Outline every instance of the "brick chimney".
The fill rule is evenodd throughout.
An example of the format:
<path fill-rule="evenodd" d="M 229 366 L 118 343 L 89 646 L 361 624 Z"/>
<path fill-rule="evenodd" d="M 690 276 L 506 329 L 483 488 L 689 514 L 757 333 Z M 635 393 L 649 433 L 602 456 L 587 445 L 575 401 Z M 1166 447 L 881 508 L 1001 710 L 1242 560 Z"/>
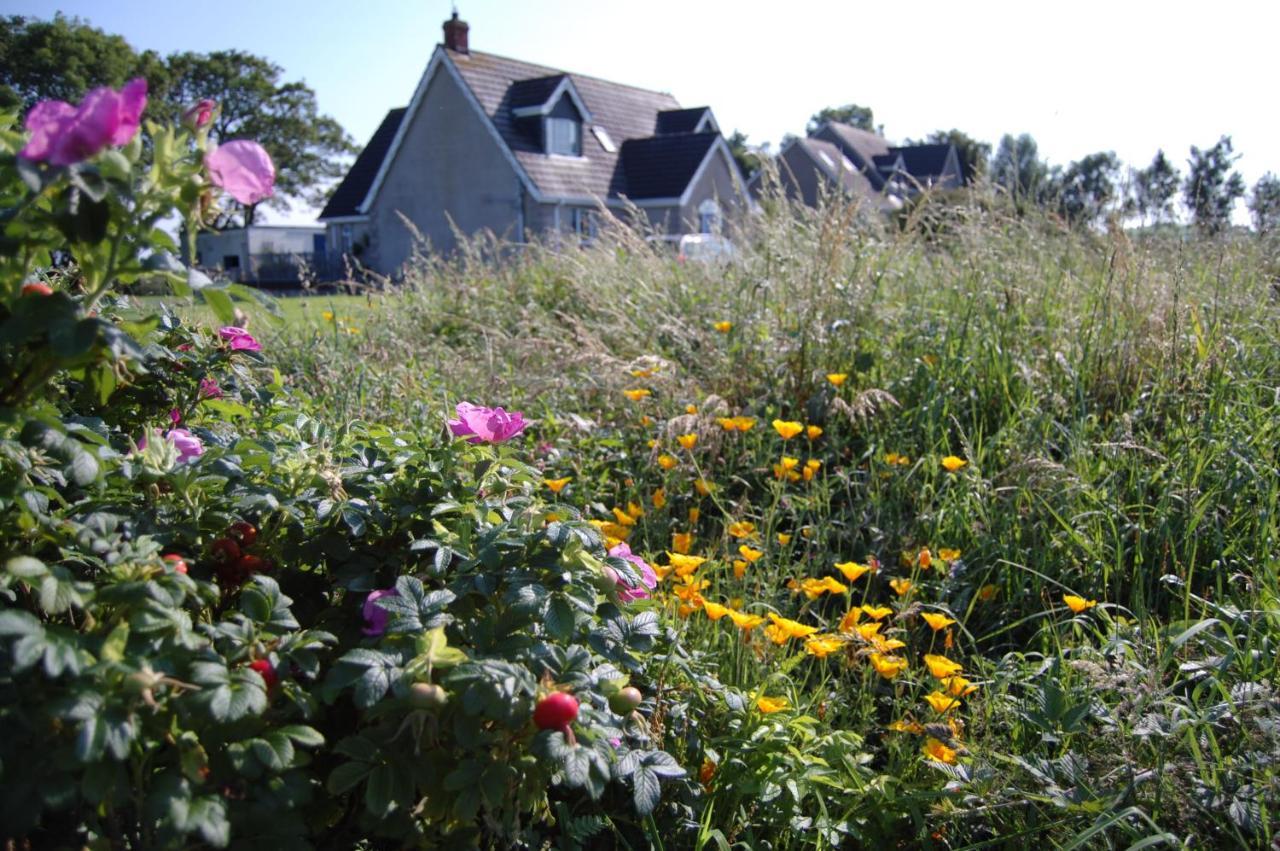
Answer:
<path fill-rule="evenodd" d="M 443 24 L 445 43 L 446 48 L 452 51 L 469 55 L 468 40 L 468 33 L 469 27 L 467 23 L 459 19 L 457 11 L 453 11 L 452 17 Z"/>

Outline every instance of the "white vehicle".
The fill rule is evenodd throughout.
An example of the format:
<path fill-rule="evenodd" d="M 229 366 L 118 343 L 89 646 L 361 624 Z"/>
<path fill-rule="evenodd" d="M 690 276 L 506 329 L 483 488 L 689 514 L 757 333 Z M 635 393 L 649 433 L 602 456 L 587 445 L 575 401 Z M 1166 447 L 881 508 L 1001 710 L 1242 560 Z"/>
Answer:
<path fill-rule="evenodd" d="M 678 258 L 681 262 L 726 263 L 736 259 L 736 250 L 731 241 L 724 237 L 712 234 L 687 234 L 680 237 L 678 245 Z"/>

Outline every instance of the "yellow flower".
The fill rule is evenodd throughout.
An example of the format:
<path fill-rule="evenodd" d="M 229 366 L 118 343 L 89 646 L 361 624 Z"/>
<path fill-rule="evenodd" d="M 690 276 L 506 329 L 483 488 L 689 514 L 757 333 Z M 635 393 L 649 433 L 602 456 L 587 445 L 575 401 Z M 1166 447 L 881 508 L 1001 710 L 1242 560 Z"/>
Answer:
<path fill-rule="evenodd" d="M 850 582 L 854 582 L 867 573 L 871 571 L 871 567 L 867 565 L 862 565 L 852 561 L 841 563 L 836 563 L 835 566 L 845 577 Z"/>
<path fill-rule="evenodd" d="M 977 599 L 982 602 L 987 602 L 994 598 L 998 592 L 998 587 L 994 584 L 988 584 L 981 587 L 977 593 Z"/>
<path fill-rule="evenodd" d="M 910 591 L 912 584 L 909 579 L 901 578 L 890 579 L 889 584 L 892 590 L 899 596 L 904 596 Z"/>
<path fill-rule="evenodd" d="M 697 610 L 697 606 L 688 604 L 681 604 L 678 608 L 678 615 L 683 619 L 687 619 L 693 612 Z"/>
<path fill-rule="evenodd" d="M 731 610 L 726 606 L 708 601 L 704 601 L 703 606 L 703 611 L 711 620 L 716 621 L 722 618 L 727 614 L 729 614 Z"/>
<path fill-rule="evenodd" d="M 708 496 L 711 492 L 714 486 L 713 484 L 708 482 L 704 478 L 699 478 L 693 482 L 695 491 L 701 496 Z"/>
<path fill-rule="evenodd" d="M 728 526 L 727 533 L 736 538 L 747 538 L 753 536 L 756 531 L 756 527 L 754 523 L 747 521 L 736 521 Z"/>
<path fill-rule="evenodd" d="M 666 504 L 665 488 L 658 488 L 653 492 L 651 499 L 653 505 L 655 509 L 662 509 Z"/>
<path fill-rule="evenodd" d="M 717 417 L 716 422 L 721 426 L 724 431 L 732 431 L 736 430 L 736 423 L 734 418 L 726 417 Z"/>
<path fill-rule="evenodd" d="M 802 476 L 805 482 L 811 481 L 815 476 L 820 466 L 820 462 L 814 463 L 808 461 L 802 471 Z"/>
<path fill-rule="evenodd" d="M 733 569 L 735 578 L 740 580 L 744 578 L 748 563 L 747 561 L 738 559 L 733 561 Z"/>
<path fill-rule="evenodd" d="M 775 429 L 784 440 L 789 440 L 802 432 L 805 429 L 802 423 L 794 421 L 784 421 L 779 419 L 775 419 L 772 424 Z"/>
<path fill-rule="evenodd" d="M 784 618 L 773 613 L 769 613 L 768 617 L 772 623 L 765 631 L 776 644 L 782 644 L 793 638 L 803 638 L 818 632 L 817 627 L 807 626 L 796 621 Z"/>
<path fill-rule="evenodd" d="M 929 548 L 922 548 L 917 555 L 917 562 L 922 569 L 930 569 L 932 562 L 932 555 Z"/>
<path fill-rule="evenodd" d="M 929 737 L 922 749 L 925 756 L 935 761 L 950 765 L 956 763 L 957 759 L 957 752 L 937 739 Z"/>
<path fill-rule="evenodd" d="M 893 614 L 893 609 L 886 606 L 874 606 L 867 604 L 863 604 L 859 609 L 873 620 L 879 621 Z"/>
<path fill-rule="evenodd" d="M 634 519 L 637 519 L 645 514 L 641 505 L 633 501 L 629 501 L 626 510 L 627 514 Z"/>
<path fill-rule="evenodd" d="M 843 373 L 826 373 L 826 378 L 833 386 L 838 387 L 842 386 L 848 378 L 847 374 Z"/>
<path fill-rule="evenodd" d="M 649 439 L 646 443 L 647 448 L 652 449 L 656 448 L 658 445 L 658 441 L 655 439 Z"/>
<path fill-rule="evenodd" d="M 957 622 L 943 614 L 928 612 L 924 612 L 920 615 L 926 622 L 935 633 Z"/>
<path fill-rule="evenodd" d="M 686 577 L 708 560 L 705 557 L 693 556 L 681 553 L 667 551 L 669 565 L 673 566 L 678 576 L 682 577 Z"/>
<path fill-rule="evenodd" d="M 745 544 L 739 546 L 738 551 L 747 562 L 752 563 L 758 560 L 764 555 L 763 551 L 756 550 Z"/>
<path fill-rule="evenodd" d="M 624 395 L 630 400 L 634 402 L 638 402 L 651 395 L 651 391 L 645 388 L 624 389 L 623 391 Z"/>
<path fill-rule="evenodd" d="M 805 649 L 806 653 L 821 659 L 841 649 L 844 645 L 844 640 L 837 636 L 819 636 L 815 635 L 807 639 L 805 643 Z"/>
<path fill-rule="evenodd" d="M 684 533 L 672 533 L 672 548 L 676 553 L 683 554 L 687 554 L 691 548 L 693 536 L 691 532 Z"/>
<path fill-rule="evenodd" d="M 698 439 L 698 435 L 695 433 L 690 433 L 677 436 L 677 441 L 685 450 L 692 450 L 697 443 Z"/>
<path fill-rule="evenodd" d="M 697 507 L 691 507 L 688 511 L 688 522 L 691 524 L 696 524 L 700 518 L 700 509 Z"/>
<path fill-rule="evenodd" d="M 849 610 L 843 617 L 838 627 L 838 631 L 844 633 L 849 633 L 854 631 L 862 616 L 862 612 L 859 609 L 855 608 Z M 877 630 L 880 625 L 876 624 Z"/>
<path fill-rule="evenodd" d="M 911 719 L 900 719 L 891 723 L 888 727 L 889 731 L 900 732 L 915 734 L 923 734 L 924 728 L 921 724 Z"/>
<path fill-rule="evenodd" d="M 653 376 L 657 369 L 652 368 L 641 368 L 639 369 L 634 369 L 630 371 L 630 376 L 637 378 L 647 378 Z"/>
<path fill-rule="evenodd" d="M 670 470 L 678 465 L 678 460 L 673 456 L 664 453 L 659 456 L 657 460 L 659 465 L 665 470 Z"/>
<path fill-rule="evenodd" d="M 1097 606 L 1097 600 L 1090 600 L 1074 595 L 1063 595 L 1063 602 L 1071 609 L 1073 613 L 1080 613 L 1087 609 Z"/>
<path fill-rule="evenodd" d="M 891 466 L 904 466 L 910 464 L 910 457 L 894 452 L 885 453 L 884 462 Z"/>
<path fill-rule="evenodd" d="M 777 533 L 777 540 L 780 546 L 785 546 L 789 545 L 792 539 L 792 535 L 785 533 Z"/>
<path fill-rule="evenodd" d="M 744 631 L 748 631 L 758 626 L 764 622 L 764 617 L 757 615 L 744 613 L 730 609 L 728 615 L 735 625 Z"/>
<path fill-rule="evenodd" d="M 950 694 L 957 697 L 964 697 L 970 695 L 978 690 L 978 686 L 960 675 L 954 675 L 950 677 L 942 679 L 942 683 Z"/>
<path fill-rule="evenodd" d="M 948 695 L 940 691 L 933 691 L 924 698 L 937 713 L 943 714 L 956 708 L 960 705 L 959 700 Z"/>
<path fill-rule="evenodd" d="M 335 315 L 333 311 L 326 310 L 322 312 L 322 318 L 326 321 L 331 323 L 335 321 Z"/>
<path fill-rule="evenodd" d="M 741 432 L 745 432 L 751 430 L 756 423 L 755 418 L 743 416 L 737 416 L 732 418 L 736 429 Z"/>
<path fill-rule="evenodd" d="M 730 332 L 733 326 L 733 323 L 729 321 L 721 321 L 714 323 L 713 327 L 717 332 L 724 333 Z"/>
<path fill-rule="evenodd" d="M 806 539 L 811 539 L 814 533 L 811 527 L 806 526 L 801 529 L 801 535 Z"/>
<path fill-rule="evenodd" d="M 957 549 L 947 548 L 940 548 L 938 554 L 938 558 L 946 562 L 951 562 L 956 560 L 960 557 L 961 551 Z"/>
<path fill-rule="evenodd" d="M 699 412 L 696 406 L 692 404 L 687 404 L 685 408 L 686 414 L 691 415 L 695 415 Z"/>
<path fill-rule="evenodd" d="M 594 520 L 589 520 L 590 524 L 600 530 L 606 541 L 606 544 L 611 547 L 624 540 L 629 536 L 631 530 L 627 527 L 610 521 Z"/>
<path fill-rule="evenodd" d="M 793 470 L 799 463 L 799 459 L 785 455 L 781 457 L 780 465 L 784 470 L 789 471 Z"/>
<path fill-rule="evenodd" d="M 669 565 L 664 566 L 654 562 L 650 564 L 658 580 L 665 580 L 668 575 L 674 570 L 673 566 Z"/>
<path fill-rule="evenodd" d="M 553 494 L 559 494 L 572 479 L 572 477 L 565 477 L 557 479 L 543 479 L 544 485 L 550 489 Z"/>
<path fill-rule="evenodd" d="M 876 643 L 884 640 L 879 634 L 879 631 L 883 625 L 880 621 L 872 621 L 865 623 L 856 625 L 854 631 L 865 641 Z"/>
<path fill-rule="evenodd" d="M 556 522 L 561 519 L 559 515 L 555 513 L 549 513 L 544 516 L 544 522 L 549 524 L 550 523 Z"/>
<path fill-rule="evenodd" d="M 923 659 L 932 677 L 942 680 L 957 675 L 962 671 L 962 666 L 955 662 L 943 656 L 935 654 L 925 654 Z"/>
<path fill-rule="evenodd" d="M 869 640 L 875 649 L 879 652 L 884 653 L 888 653 L 894 650 L 905 648 L 906 646 L 905 642 L 895 638 L 886 639 L 878 635 L 873 635 Z M 878 621 L 874 625 L 879 626 Z"/>
<path fill-rule="evenodd" d="M 955 472 L 961 469 L 967 465 L 967 461 L 956 456 L 950 455 L 943 458 L 941 462 L 942 466 L 949 472 Z"/>
<path fill-rule="evenodd" d="M 788 700 L 784 697 L 773 697 L 761 696 L 756 700 L 756 705 L 760 712 L 767 714 L 774 713 L 788 708 L 789 704 Z"/>
<path fill-rule="evenodd" d="M 611 510 L 620 525 L 629 527 L 635 525 L 636 519 L 626 511 L 614 506 Z"/>
<path fill-rule="evenodd" d="M 708 787 L 715 775 L 717 767 L 717 763 L 706 757 L 699 770 L 699 781 L 704 787 Z"/>
<path fill-rule="evenodd" d="M 921 359 L 927 366 L 935 366 L 939 361 L 938 356 L 933 354 L 926 354 L 921 357 Z"/>
<path fill-rule="evenodd" d="M 888 656 L 878 652 L 872 652 L 868 658 L 876 672 L 885 679 L 892 679 L 907 668 L 908 664 L 906 660 L 899 657 Z"/>
<path fill-rule="evenodd" d="M 826 593 L 845 593 L 849 588 L 830 576 L 821 579 L 811 578 L 805 578 L 796 584 L 796 590 L 802 591 L 810 601 L 816 599 Z"/>

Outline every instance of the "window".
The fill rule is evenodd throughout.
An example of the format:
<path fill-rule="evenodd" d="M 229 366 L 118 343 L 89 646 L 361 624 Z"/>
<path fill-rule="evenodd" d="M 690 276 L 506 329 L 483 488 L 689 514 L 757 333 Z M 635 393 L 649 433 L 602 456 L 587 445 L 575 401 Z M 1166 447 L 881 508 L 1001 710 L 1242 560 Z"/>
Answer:
<path fill-rule="evenodd" d="M 592 131 L 601 146 L 607 152 L 616 154 L 618 149 L 605 128 L 598 124 L 592 126 Z"/>
<path fill-rule="evenodd" d="M 581 124 L 573 119 L 548 117 L 546 121 L 546 147 L 547 153 L 575 156 L 581 156 Z"/>
<path fill-rule="evenodd" d="M 579 208 L 573 208 L 572 213 L 572 228 L 580 240 L 586 241 L 594 238 L 597 234 L 597 222 L 594 210 Z"/>
<path fill-rule="evenodd" d="M 350 252 L 352 245 L 352 226 L 348 224 L 341 225 L 340 240 L 340 251 L 344 253 Z"/>
<path fill-rule="evenodd" d="M 714 199 L 708 199 L 698 206 L 699 224 L 699 232 L 706 234 L 716 233 L 719 229 L 720 223 L 720 207 Z"/>
<path fill-rule="evenodd" d="M 238 269 L 240 268 L 240 259 L 239 255 L 224 255 L 222 265 L 225 270 Z"/>

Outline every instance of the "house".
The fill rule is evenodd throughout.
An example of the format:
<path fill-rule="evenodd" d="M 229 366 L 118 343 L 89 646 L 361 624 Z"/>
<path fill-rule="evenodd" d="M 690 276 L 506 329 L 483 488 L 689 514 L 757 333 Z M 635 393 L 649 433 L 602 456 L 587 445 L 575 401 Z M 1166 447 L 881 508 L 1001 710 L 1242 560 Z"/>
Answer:
<path fill-rule="evenodd" d="M 352 257 L 374 272 L 393 276 L 412 253 L 416 231 L 438 252 L 453 250 L 458 236 L 487 230 L 514 243 L 536 238 L 573 242 L 590 239 L 597 229 L 600 208 L 619 214 L 638 208 L 646 224 L 665 234 L 714 231 L 746 206 L 745 184 L 709 107 L 683 108 L 672 96 L 469 49 L 469 27 L 455 15 L 444 24 L 444 43 L 436 48 L 407 107 L 390 110 L 320 214 L 331 252 Z"/>
<path fill-rule="evenodd" d="M 236 282 L 272 285 L 297 285 L 300 274 L 311 268 L 316 259 L 325 255 L 325 227 L 317 225 L 251 225 L 219 231 L 201 231 L 196 238 L 196 264 L 203 268 L 220 270 L 226 277 Z"/>
<path fill-rule="evenodd" d="M 957 188 L 963 185 L 964 178 L 958 154 L 953 144 L 893 146 L 877 134 L 837 122 L 827 122 L 806 138 L 794 138 L 780 150 L 777 160 L 780 182 L 785 193 L 815 207 L 822 190 L 837 189 L 850 196 L 865 198 L 883 212 L 900 208 L 904 200 L 927 190 Z M 762 180 L 757 175 L 750 188 L 754 194 L 762 190 Z"/>

